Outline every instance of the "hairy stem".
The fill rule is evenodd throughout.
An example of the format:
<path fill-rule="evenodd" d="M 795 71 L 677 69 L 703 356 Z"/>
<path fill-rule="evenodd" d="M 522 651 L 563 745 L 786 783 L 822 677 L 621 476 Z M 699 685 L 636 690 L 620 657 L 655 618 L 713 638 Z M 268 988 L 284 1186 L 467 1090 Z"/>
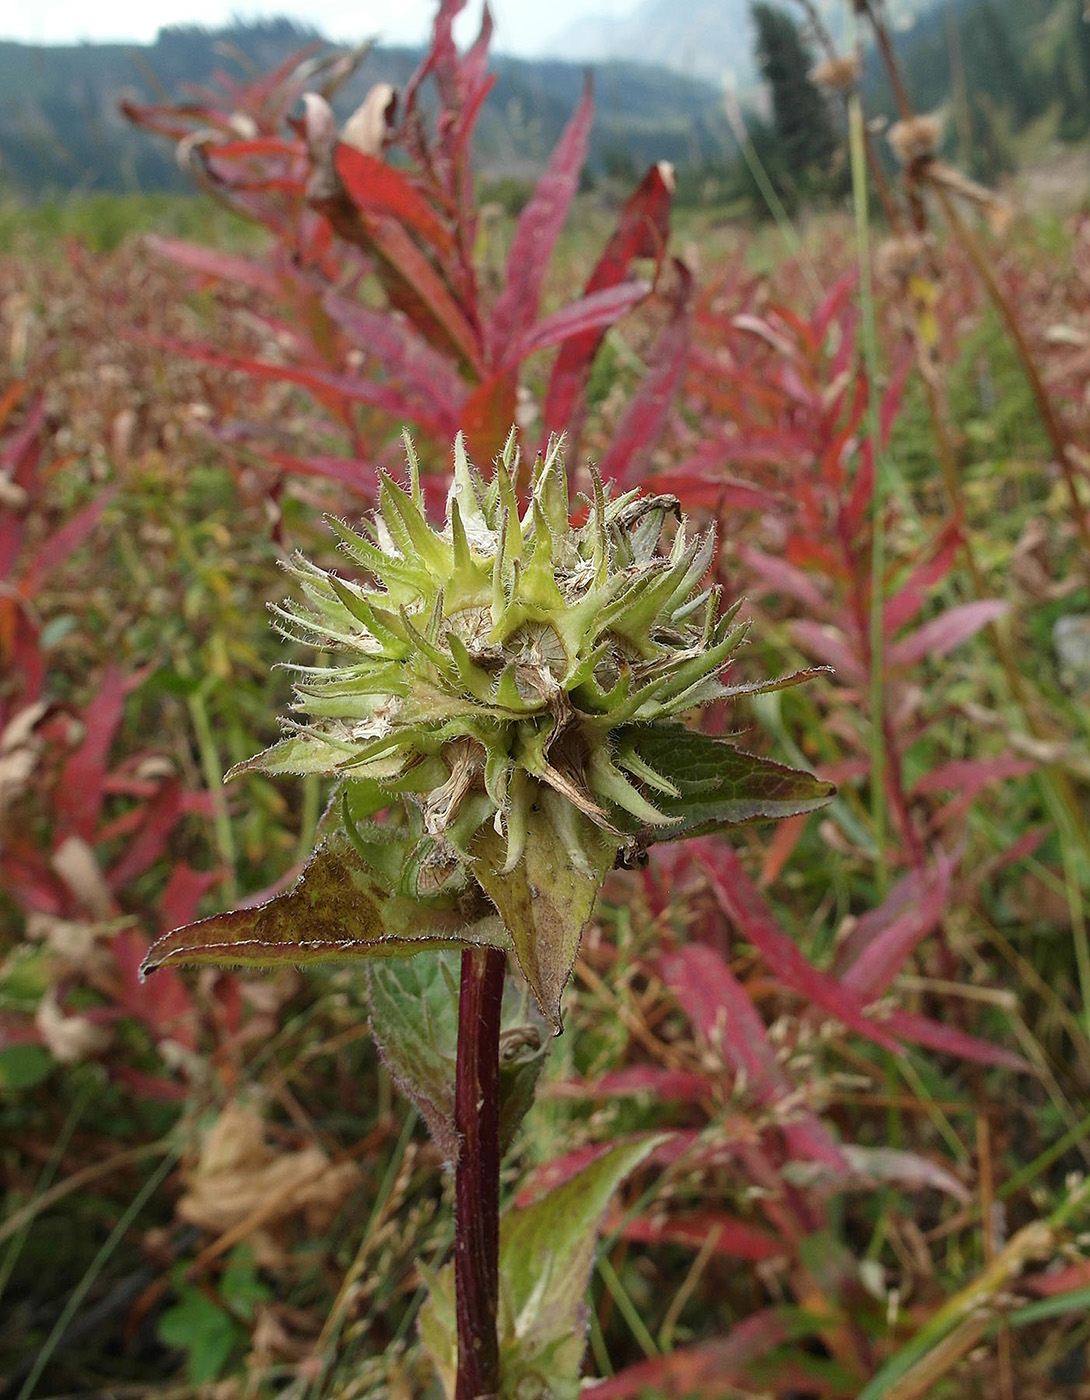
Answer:
<path fill-rule="evenodd" d="M 503 951 L 491 948 L 474 948 L 462 952 L 456 1075 L 455 1124 L 460 1143 L 455 1186 L 455 1269 L 458 1352 L 456 1400 L 484 1400 L 499 1393 L 499 1362 L 497 1333 L 499 1212 L 499 1043 L 502 996 L 506 963 Z"/>

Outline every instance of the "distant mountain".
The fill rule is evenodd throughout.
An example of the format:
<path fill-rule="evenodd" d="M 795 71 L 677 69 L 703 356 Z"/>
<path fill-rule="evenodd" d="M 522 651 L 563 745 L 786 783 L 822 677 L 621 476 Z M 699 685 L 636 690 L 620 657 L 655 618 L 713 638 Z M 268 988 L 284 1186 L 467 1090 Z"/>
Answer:
<path fill-rule="evenodd" d="M 592 14 L 560 31 L 545 47 L 545 51 L 573 59 L 649 61 L 685 75 L 722 86 L 725 80 L 744 90 L 758 80 L 754 54 L 754 33 L 750 18 L 750 0 L 687 0 L 683 5 L 674 0 L 644 0 L 632 13 L 619 17 Z M 897 30 L 910 29 L 916 17 L 946 0 L 889 0 L 886 7 Z M 837 35 L 843 30 L 844 0 L 815 0 L 827 26 Z M 782 5 L 797 21 L 805 19 L 801 8 L 788 2 Z"/>
<path fill-rule="evenodd" d="M 36 199 L 93 191 L 186 190 L 191 186 L 176 166 L 170 145 L 131 128 L 117 110 L 121 96 L 140 102 L 162 101 L 188 84 L 207 85 L 218 69 L 241 81 L 246 71 L 266 71 L 320 36 L 284 19 L 209 31 L 192 27 L 164 29 L 152 45 L 83 44 L 65 47 L 40 47 L 0 41 L 0 192 Z M 606 62 L 594 64 L 596 111 L 589 165 L 598 172 L 618 164 L 638 168 L 659 158 L 689 165 L 721 155 L 727 138 L 716 89 L 647 63 Z M 581 95 L 586 65 L 556 60 L 527 61 L 498 55 L 492 62 L 498 80 L 478 122 L 477 153 L 484 174 L 525 176 L 541 168 Z M 375 48 L 337 99 L 342 116 L 352 111 L 377 80 L 403 85 L 421 58 L 420 50 Z"/>

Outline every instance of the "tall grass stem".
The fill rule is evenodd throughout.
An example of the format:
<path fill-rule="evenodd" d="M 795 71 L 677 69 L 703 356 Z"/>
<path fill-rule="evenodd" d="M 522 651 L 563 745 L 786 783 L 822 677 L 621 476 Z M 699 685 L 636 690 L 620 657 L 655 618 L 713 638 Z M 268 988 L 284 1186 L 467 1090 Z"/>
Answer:
<path fill-rule="evenodd" d="M 849 131 L 858 270 L 862 345 L 867 384 L 867 419 L 873 474 L 871 509 L 872 529 L 870 608 L 869 616 L 871 817 L 874 836 L 878 898 L 884 897 L 888 881 L 887 822 L 885 801 L 884 674 L 885 479 L 877 400 L 879 367 L 878 337 L 871 268 L 868 196 L 862 106 L 858 95 L 854 92 L 849 99 Z"/>

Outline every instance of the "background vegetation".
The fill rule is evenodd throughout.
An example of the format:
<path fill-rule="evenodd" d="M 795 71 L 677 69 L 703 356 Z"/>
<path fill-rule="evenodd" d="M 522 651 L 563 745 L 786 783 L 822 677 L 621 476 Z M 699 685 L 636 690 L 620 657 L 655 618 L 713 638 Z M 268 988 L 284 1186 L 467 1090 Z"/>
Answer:
<path fill-rule="evenodd" d="M 293 547 L 333 564 L 322 513 L 362 514 L 408 420 L 440 495 L 452 423 L 475 434 L 481 458 L 516 413 L 528 448 L 558 422 L 618 481 L 676 493 L 690 515 L 720 522 L 719 578 L 755 623 L 745 665 L 758 675 L 829 662 L 828 677 L 716 718 L 747 747 L 807 765 L 840 786 L 827 814 L 656 852 L 645 872 L 615 872 L 568 993 L 567 1032 L 551 1046 L 542 1093 L 505 1168 L 506 1196 L 526 1200 L 609 1142 L 655 1130 L 665 1139 L 610 1214 L 594 1278 L 588 1369 L 597 1396 L 1024 1397 L 1090 1394 L 1085 1172 L 1090 1158 L 1090 943 L 1087 932 L 1090 645 L 1087 527 L 1090 212 L 1007 211 L 925 151 L 900 167 L 880 152 L 890 227 L 850 219 L 835 188 L 810 192 L 799 222 L 756 228 L 690 209 L 668 230 L 666 177 L 638 166 L 622 207 L 576 185 L 590 114 L 577 110 L 539 197 L 449 205 L 450 246 L 412 203 L 389 207 L 459 298 L 435 323 L 370 245 L 335 233 L 301 188 L 311 156 L 285 119 L 299 74 L 289 65 L 276 83 L 234 89 L 223 109 L 253 116 L 257 148 L 220 131 L 210 156 L 220 202 L 130 196 L 8 214 L 0 241 L 0 931 L 0 1164 L 9 1204 L 0 1230 L 0 1368 L 7 1397 L 110 1393 L 409 1397 L 436 1393 L 414 1332 L 422 1275 L 450 1250 L 449 1204 L 437 1154 L 368 1039 L 366 980 L 355 971 L 135 976 L 149 938 L 175 925 L 284 885 L 311 846 L 325 795 L 315 781 L 221 783 L 222 772 L 273 739 L 288 689 L 264 607 L 284 592 L 276 561 Z M 1023 77 L 1063 62 L 1078 94 L 1075 45 L 1054 40 L 1074 11 L 1041 5 L 1010 44 Z M 479 343 L 451 352 L 460 313 L 484 335 L 501 305 L 520 308 L 515 370 Z M 967 94 L 984 93 L 972 74 L 977 6 L 958 10 Z M 519 256 L 520 240 L 548 225 L 553 262 Z M 426 167 L 405 158 L 416 190 L 434 198 Z M 1030 99 L 1010 133 L 1041 119 Z M 143 120 L 182 122 L 167 104 Z M 476 281 L 449 273 L 457 252 Z"/>

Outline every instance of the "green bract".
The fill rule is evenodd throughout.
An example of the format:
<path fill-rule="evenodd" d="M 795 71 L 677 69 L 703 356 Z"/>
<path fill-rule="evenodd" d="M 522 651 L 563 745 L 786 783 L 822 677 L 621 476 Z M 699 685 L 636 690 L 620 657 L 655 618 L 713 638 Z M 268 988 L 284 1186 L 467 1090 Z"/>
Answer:
<path fill-rule="evenodd" d="M 459 870 L 469 858 L 475 831 L 490 823 L 506 842 L 502 874 L 512 873 L 524 853 L 530 811 L 553 793 L 558 821 L 570 807 L 612 838 L 618 851 L 634 852 L 639 840 L 631 826 L 652 828 L 677 821 L 656 808 L 653 794 L 680 795 L 668 776 L 642 759 L 636 737 L 642 728 L 731 693 L 717 679 L 744 629 L 732 626 L 736 607 L 718 617 L 719 588 L 699 588 L 714 554 L 713 531 L 689 538 L 683 521 L 664 545 L 664 523 L 681 517 L 676 498 L 629 491 L 613 499 L 593 468 L 584 524 L 571 524 L 567 478 L 559 442 L 537 459 L 528 505 L 520 514 L 514 483 L 517 459 L 513 435 L 488 484 L 468 461 L 459 436 L 445 528 L 436 531 L 426 521 L 415 454 L 409 444 L 409 490 L 383 477 L 378 510 L 361 533 L 332 521 L 348 557 L 369 576 L 367 583 L 348 582 L 297 557 L 289 565 L 309 603 L 275 610 L 284 634 L 338 655 L 339 665 L 299 669 L 295 707 L 312 717 L 309 724 L 291 724 L 289 736 L 242 767 L 274 773 L 316 773 L 377 782 L 389 796 L 404 796 L 420 809 L 429 848 L 419 873 L 433 891 L 437 872 Z M 573 838 L 571 856 L 580 862 L 580 843 Z"/>
<path fill-rule="evenodd" d="M 734 623 L 737 605 L 720 614 L 720 589 L 702 586 L 714 554 L 714 531 L 690 535 L 675 497 L 628 491 L 615 496 L 590 467 L 588 496 L 576 499 L 574 520 L 560 442 L 552 441 L 536 463 L 524 508 L 516 492 L 518 456 L 513 432 L 489 482 L 469 461 L 459 435 L 444 527 L 436 530 L 426 519 L 418 465 L 408 440 L 409 487 L 382 478 L 377 510 L 359 531 L 331 521 L 361 581 L 340 577 L 296 556 L 288 566 L 306 600 L 274 610 L 283 633 L 334 657 L 334 665 L 296 668 L 295 709 L 306 718 L 285 722 L 285 738 L 235 771 L 322 775 L 343 781 L 320 847 L 296 889 L 260 910 L 239 911 L 170 935 L 152 949 L 149 967 L 165 961 L 278 961 L 413 953 L 426 946 L 511 945 L 544 1011 L 558 1028 L 560 995 L 603 878 L 612 865 L 638 859 L 649 842 L 807 810 L 827 800 L 829 786 L 684 728 L 676 717 L 714 700 L 794 683 L 808 673 L 750 686 L 728 687 L 721 678 L 746 629 Z"/>

